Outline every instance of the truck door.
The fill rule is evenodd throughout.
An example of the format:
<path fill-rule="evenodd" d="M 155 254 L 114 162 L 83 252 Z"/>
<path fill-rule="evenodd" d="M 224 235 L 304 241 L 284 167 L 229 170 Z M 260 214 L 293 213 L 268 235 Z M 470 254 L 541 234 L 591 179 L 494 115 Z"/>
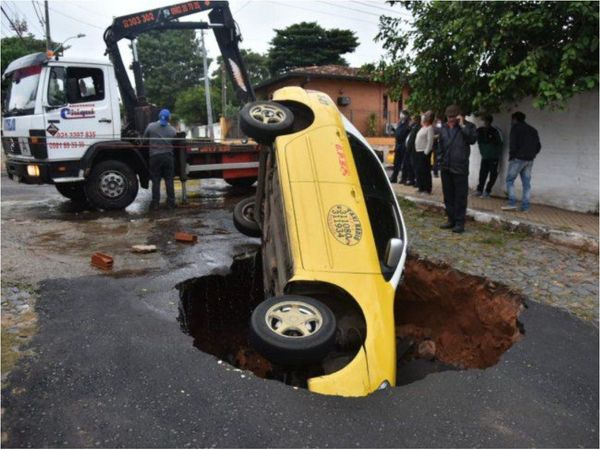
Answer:
<path fill-rule="evenodd" d="M 49 160 L 75 160 L 81 158 L 89 146 L 98 141 L 106 141 L 114 139 L 114 124 L 107 79 L 107 69 L 101 66 L 91 67 L 54 65 L 49 67 L 45 106 L 44 111 L 48 153 Z"/>

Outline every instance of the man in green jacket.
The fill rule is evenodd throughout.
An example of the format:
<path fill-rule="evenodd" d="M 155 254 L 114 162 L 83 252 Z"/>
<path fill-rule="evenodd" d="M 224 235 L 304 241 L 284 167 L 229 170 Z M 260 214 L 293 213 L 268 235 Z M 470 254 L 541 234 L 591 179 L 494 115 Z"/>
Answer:
<path fill-rule="evenodd" d="M 484 126 L 477 129 L 477 140 L 481 156 L 481 163 L 479 175 L 479 183 L 475 195 L 480 196 L 485 198 L 489 197 L 498 175 L 498 167 L 503 147 L 503 140 L 500 132 L 496 127 L 492 126 L 493 118 L 490 114 L 484 117 Z M 489 180 L 486 187 L 485 184 L 489 174 Z"/>

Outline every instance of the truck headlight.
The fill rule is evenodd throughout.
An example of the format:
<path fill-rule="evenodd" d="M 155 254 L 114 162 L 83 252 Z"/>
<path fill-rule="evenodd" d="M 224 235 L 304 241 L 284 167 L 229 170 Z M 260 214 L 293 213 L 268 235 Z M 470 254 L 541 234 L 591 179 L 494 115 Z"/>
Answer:
<path fill-rule="evenodd" d="M 40 169 L 38 165 L 27 165 L 27 172 L 29 176 L 34 177 L 39 177 L 40 175 Z"/>

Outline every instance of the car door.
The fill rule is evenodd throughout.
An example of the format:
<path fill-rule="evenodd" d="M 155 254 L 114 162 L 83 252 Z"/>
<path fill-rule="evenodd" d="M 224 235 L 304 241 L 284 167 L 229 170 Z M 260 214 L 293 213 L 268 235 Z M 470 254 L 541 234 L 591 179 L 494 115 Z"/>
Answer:
<path fill-rule="evenodd" d="M 50 160 L 72 160 L 81 158 L 89 146 L 96 142 L 114 139 L 114 124 L 108 91 L 107 72 L 106 68 L 102 66 L 64 66 L 54 65 L 49 67 L 46 97 L 44 104 L 48 153 Z"/>

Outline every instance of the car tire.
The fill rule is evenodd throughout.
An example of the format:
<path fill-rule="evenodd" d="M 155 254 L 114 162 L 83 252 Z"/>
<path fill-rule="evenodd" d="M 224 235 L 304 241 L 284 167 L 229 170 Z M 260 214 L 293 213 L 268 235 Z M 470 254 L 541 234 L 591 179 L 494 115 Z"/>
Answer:
<path fill-rule="evenodd" d="M 256 182 L 257 178 L 255 177 L 248 177 L 246 178 L 239 178 L 225 179 L 225 182 L 234 187 L 250 187 Z"/>
<path fill-rule="evenodd" d="M 290 109 L 278 103 L 270 101 L 257 101 L 246 104 L 240 111 L 240 125 L 243 133 L 260 143 L 269 144 L 278 136 L 288 133 L 293 128 L 294 116 Z"/>
<path fill-rule="evenodd" d="M 75 202 L 86 202 L 87 198 L 85 192 L 84 183 L 80 182 L 75 183 L 59 183 L 55 184 L 57 191 L 63 196 Z"/>
<path fill-rule="evenodd" d="M 234 225 L 238 231 L 247 236 L 252 237 L 261 237 L 261 230 L 258 224 L 254 219 L 255 196 L 251 196 L 238 202 L 234 208 L 233 215 L 233 219 Z"/>
<path fill-rule="evenodd" d="M 274 364 L 291 367 L 295 366 L 318 363 L 334 348 L 336 332 L 336 322 L 334 314 L 325 304 L 311 297 L 295 295 L 285 295 L 268 299 L 259 304 L 252 313 L 250 325 L 250 343 L 257 351 Z M 301 326 L 302 322 L 298 322 L 298 314 L 305 314 L 308 320 Z M 286 318 L 289 322 L 286 326 Z"/>
<path fill-rule="evenodd" d="M 124 209 L 134 201 L 137 195 L 139 187 L 138 179 L 134 170 L 124 162 L 113 160 L 109 160 L 101 162 L 92 168 L 91 174 L 86 181 L 85 186 L 85 193 L 91 205 L 97 208 L 107 210 L 113 210 Z"/>

